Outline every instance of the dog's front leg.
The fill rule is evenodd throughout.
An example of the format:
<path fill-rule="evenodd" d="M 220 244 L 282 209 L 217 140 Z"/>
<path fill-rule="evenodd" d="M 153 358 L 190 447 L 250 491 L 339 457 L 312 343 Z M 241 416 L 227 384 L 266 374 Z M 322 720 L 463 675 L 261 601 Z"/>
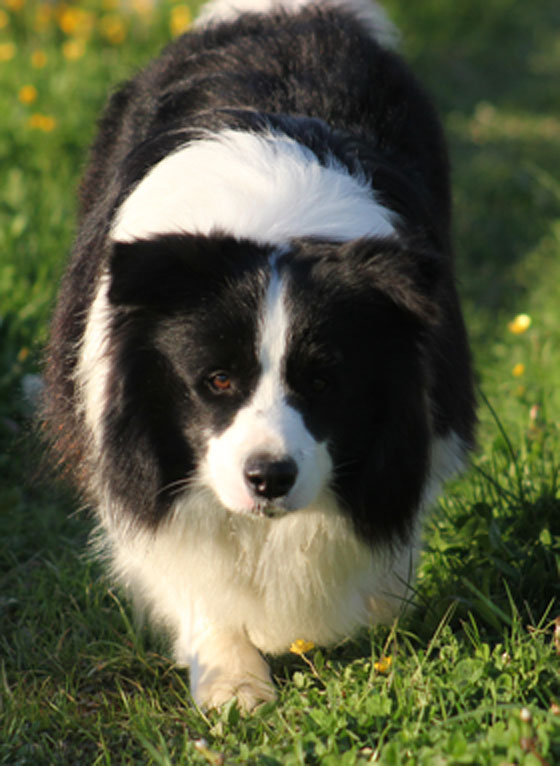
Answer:
<path fill-rule="evenodd" d="M 199 618 L 194 620 L 192 625 L 180 635 L 175 644 L 175 654 L 179 662 L 189 665 L 191 692 L 196 704 L 205 709 L 219 707 L 232 698 L 236 698 L 241 709 L 249 711 L 261 702 L 275 700 L 276 694 L 267 664 L 256 647 L 251 643 L 243 630 L 222 627 Z"/>

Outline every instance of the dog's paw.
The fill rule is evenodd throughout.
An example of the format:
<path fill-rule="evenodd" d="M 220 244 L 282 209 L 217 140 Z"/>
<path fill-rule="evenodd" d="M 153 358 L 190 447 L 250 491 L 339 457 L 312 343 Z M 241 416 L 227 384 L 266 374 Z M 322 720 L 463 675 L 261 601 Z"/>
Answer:
<path fill-rule="evenodd" d="M 271 680 L 258 678 L 233 678 L 217 677 L 211 681 L 201 683 L 193 691 L 193 695 L 196 702 L 200 707 L 207 710 L 220 707 L 232 699 L 236 698 L 239 708 L 244 712 L 249 712 L 262 703 L 275 700 L 277 695 Z"/>
<path fill-rule="evenodd" d="M 237 700 L 240 709 L 247 712 L 253 710 L 260 703 L 272 701 L 276 698 L 276 693 L 267 663 L 256 647 L 250 642 L 244 632 L 228 630 L 200 618 L 197 630 L 179 638 L 175 646 L 175 657 L 181 663 L 189 666 L 191 692 L 194 702 L 202 709 L 218 708 L 233 698 Z"/>

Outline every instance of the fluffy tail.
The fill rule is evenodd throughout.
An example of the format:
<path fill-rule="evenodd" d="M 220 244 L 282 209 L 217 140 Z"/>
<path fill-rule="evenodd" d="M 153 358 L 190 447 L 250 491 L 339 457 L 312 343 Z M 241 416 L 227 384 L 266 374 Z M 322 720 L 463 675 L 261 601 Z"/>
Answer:
<path fill-rule="evenodd" d="M 397 48 L 399 40 L 399 32 L 388 17 L 384 9 L 374 0 L 210 0 L 203 7 L 196 21 L 196 27 L 213 25 L 223 22 L 231 21 L 240 15 L 246 13 L 266 14 L 281 10 L 290 13 L 295 13 L 308 5 L 319 6 L 323 5 L 341 9 L 353 14 L 379 43 L 385 47 Z"/>

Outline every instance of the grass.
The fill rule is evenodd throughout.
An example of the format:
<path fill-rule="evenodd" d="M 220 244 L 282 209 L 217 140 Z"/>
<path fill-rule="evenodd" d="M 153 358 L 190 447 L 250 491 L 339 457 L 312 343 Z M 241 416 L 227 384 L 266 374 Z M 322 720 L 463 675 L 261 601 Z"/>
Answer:
<path fill-rule="evenodd" d="M 272 661 L 281 699 L 243 718 L 234 704 L 205 717 L 191 705 L 186 673 L 171 666 L 157 637 L 134 629 L 129 606 L 104 583 L 97 564 L 83 556 L 90 522 L 72 497 L 49 482 L 33 482 L 41 450 L 32 432 L 30 403 L 22 392 L 37 374 L 56 287 L 72 237 L 76 185 L 106 91 L 149 59 L 185 20 L 185 7 L 163 1 L 152 14 L 137 0 L 126 11 L 109 1 L 73 4 L 4 0 L 0 13 L 0 526 L 0 764 L 256 764 L 263 766 L 302 764 L 452 764 L 541 766 L 560 762 L 560 638 L 558 634 L 560 547 L 560 329 L 558 301 L 560 278 L 560 8 L 555 0 L 472 0 L 468 3 L 387 1 L 387 5 L 404 33 L 404 50 L 435 97 L 448 133 L 454 168 L 457 256 L 461 291 L 475 356 L 480 394 L 479 448 L 467 475 L 450 486 L 426 525 L 426 546 L 415 596 L 420 607 L 397 626 L 376 629 L 329 651 L 316 650 Z M 525 333 L 513 334 L 508 324 L 521 312 L 533 320 Z"/>

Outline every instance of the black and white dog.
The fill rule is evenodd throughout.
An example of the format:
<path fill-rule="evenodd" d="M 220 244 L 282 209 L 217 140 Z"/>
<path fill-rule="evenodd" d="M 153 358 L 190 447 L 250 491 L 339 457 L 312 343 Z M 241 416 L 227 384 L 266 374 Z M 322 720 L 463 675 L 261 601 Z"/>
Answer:
<path fill-rule="evenodd" d="M 325 645 L 343 638 L 362 625 L 389 620 L 407 601 L 419 545 L 420 519 L 448 477 L 459 469 L 472 442 L 474 414 L 469 352 L 454 283 L 451 248 L 448 164 L 441 128 L 428 98 L 393 48 L 393 30 L 380 8 L 364 0 L 212 0 L 193 29 L 110 99 L 82 186 L 80 227 L 53 321 L 47 371 L 48 413 L 55 448 L 97 510 L 99 546 L 110 561 L 112 574 L 172 637 L 176 660 L 189 665 L 194 700 L 212 707 L 235 695 L 246 709 L 275 695 L 262 653 L 284 653 L 297 638 Z"/>

